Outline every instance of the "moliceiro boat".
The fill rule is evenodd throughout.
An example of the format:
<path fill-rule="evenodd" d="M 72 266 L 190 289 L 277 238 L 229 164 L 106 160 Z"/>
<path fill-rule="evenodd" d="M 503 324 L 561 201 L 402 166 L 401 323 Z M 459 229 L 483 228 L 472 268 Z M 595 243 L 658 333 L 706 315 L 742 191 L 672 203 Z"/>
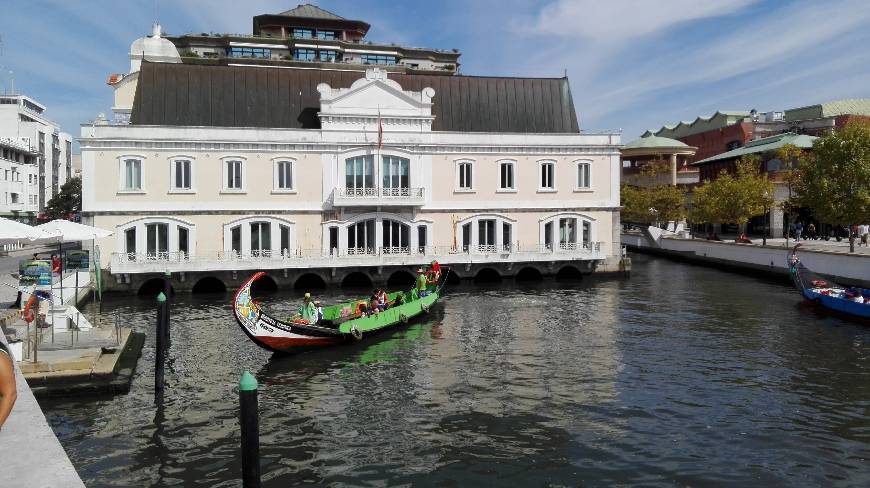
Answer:
<path fill-rule="evenodd" d="M 837 315 L 852 319 L 870 320 L 870 290 L 859 288 L 841 286 L 809 270 L 800 260 L 797 255 L 797 249 L 801 244 L 796 244 L 788 258 L 788 264 L 791 278 L 795 286 L 809 302 Z"/>
<path fill-rule="evenodd" d="M 234 316 L 245 334 L 259 346 L 274 352 L 293 352 L 301 350 L 330 346 L 352 341 L 358 341 L 371 334 L 409 321 L 415 317 L 429 312 L 439 299 L 445 278 L 440 276 L 440 280 L 428 285 L 422 297 L 414 290 L 407 292 L 401 291 L 388 293 L 388 309 L 371 314 L 369 301 L 364 298 L 322 308 L 324 317 L 316 323 L 310 323 L 298 317 L 282 319 L 269 314 L 251 294 L 252 284 L 266 274 L 258 271 L 242 285 L 235 295 L 233 303 Z"/>

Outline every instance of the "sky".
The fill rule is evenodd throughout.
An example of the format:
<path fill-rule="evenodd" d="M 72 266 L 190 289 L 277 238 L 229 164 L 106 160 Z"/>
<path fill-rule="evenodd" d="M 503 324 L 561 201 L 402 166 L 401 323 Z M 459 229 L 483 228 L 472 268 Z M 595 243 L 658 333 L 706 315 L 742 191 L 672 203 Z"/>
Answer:
<path fill-rule="evenodd" d="M 563 77 L 567 72 L 582 131 L 622 130 L 625 143 L 646 131 L 722 110 L 781 110 L 846 98 L 870 98 L 870 2 L 863 0 L 794 1 L 730 0 L 450 0 L 438 1 L 310 0 L 314 4 L 349 19 L 363 20 L 372 25 L 367 38 L 373 41 L 462 51 L 460 72 L 465 75 Z M 153 21 L 159 21 L 166 33 L 177 34 L 193 32 L 251 33 L 253 15 L 276 13 L 295 7 L 301 1 L 229 0 L 0 0 L 0 93 L 9 90 L 12 76 L 16 92 L 30 95 L 48 107 L 47 115 L 77 138 L 80 124 L 93 120 L 98 112 L 110 113 L 112 90 L 104 83 L 110 74 L 128 72 L 130 43 L 149 33 Z"/>

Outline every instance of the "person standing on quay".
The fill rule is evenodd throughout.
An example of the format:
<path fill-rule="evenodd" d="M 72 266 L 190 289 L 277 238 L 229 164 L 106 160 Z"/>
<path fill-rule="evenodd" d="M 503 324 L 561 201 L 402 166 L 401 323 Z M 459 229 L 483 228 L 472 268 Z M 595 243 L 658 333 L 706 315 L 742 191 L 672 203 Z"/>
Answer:
<path fill-rule="evenodd" d="M 4 342 L 0 341 L 0 430 L 7 419 L 17 398 L 17 393 L 13 360 L 10 351 Z"/>
<path fill-rule="evenodd" d="M 799 220 L 795 225 L 795 241 L 798 242 L 800 241 L 802 232 L 803 230 L 803 226 L 802 224 Z"/>

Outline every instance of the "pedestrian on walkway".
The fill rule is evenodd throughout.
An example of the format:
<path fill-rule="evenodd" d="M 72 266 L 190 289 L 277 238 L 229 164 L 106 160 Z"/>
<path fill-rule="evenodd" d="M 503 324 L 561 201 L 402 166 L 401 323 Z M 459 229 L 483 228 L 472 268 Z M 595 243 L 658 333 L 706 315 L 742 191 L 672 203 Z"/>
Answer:
<path fill-rule="evenodd" d="M 802 224 L 799 220 L 795 225 L 795 241 L 798 242 L 800 241 L 802 232 L 803 230 L 803 226 Z"/>
<path fill-rule="evenodd" d="M 814 240 L 816 239 L 816 228 L 815 226 L 812 222 L 808 224 L 807 229 L 807 239 Z"/>

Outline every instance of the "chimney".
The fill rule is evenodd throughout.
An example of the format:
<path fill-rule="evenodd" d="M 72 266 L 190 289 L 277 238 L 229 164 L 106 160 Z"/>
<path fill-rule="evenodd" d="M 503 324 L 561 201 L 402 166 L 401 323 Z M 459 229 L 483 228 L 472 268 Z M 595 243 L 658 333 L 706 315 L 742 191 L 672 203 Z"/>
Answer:
<path fill-rule="evenodd" d="M 152 26 L 152 37 L 156 38 L 160 38 L 161 34 L 161 28 L 160 24 L 155 22 Z"/>

